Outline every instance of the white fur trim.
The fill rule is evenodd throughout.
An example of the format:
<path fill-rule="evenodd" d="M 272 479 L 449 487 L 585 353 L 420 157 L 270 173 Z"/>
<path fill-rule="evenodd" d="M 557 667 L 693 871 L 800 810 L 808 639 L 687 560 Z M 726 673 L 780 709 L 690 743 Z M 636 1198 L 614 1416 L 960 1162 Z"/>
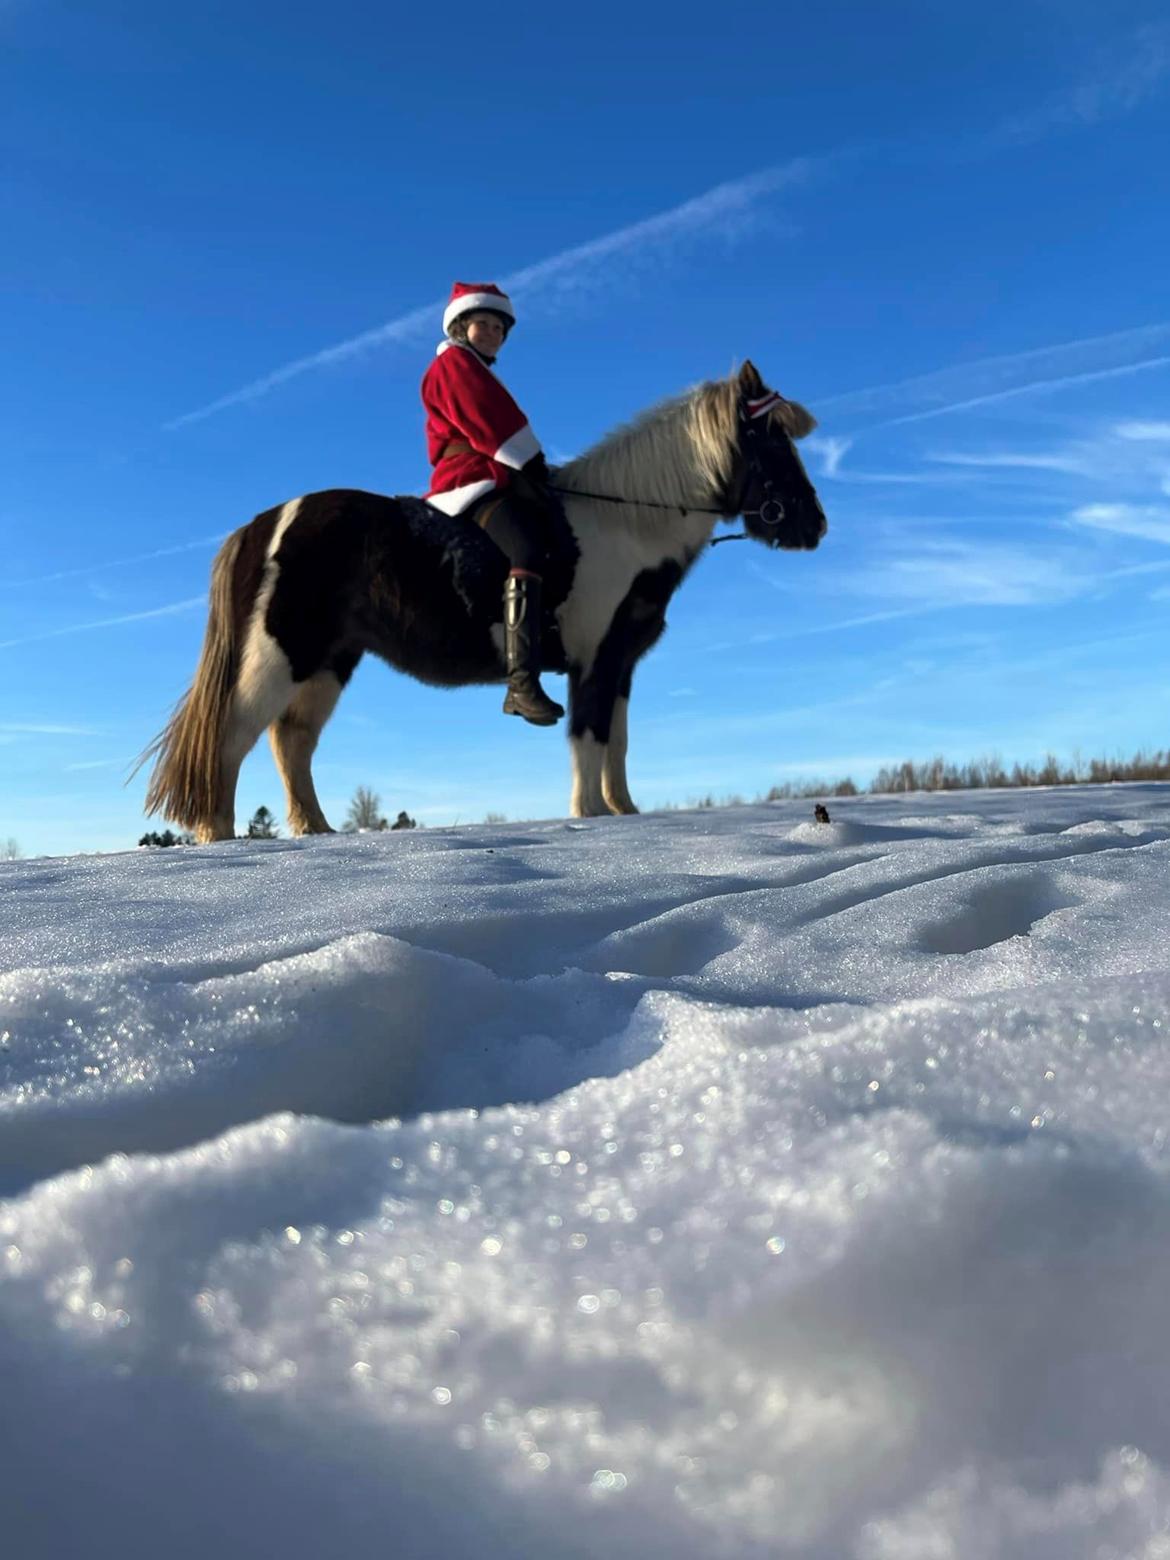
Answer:
<path fill-rule="evenodd" d="M 497 449 L 493 457 L 497 462 L 518 470 L 541 451 L 541 446 L 528 423 Z"/>
<path fill-rule="evenodd" d="M 458 515 L 479 498 L 496 489 L 496 483 L 490 479 L 484 479 L 445 491 L 428 495 L 425 501 L 433 507 L 450 516 Z"/>
<path fill-rule="evenodd" d="M 453 321 L 465 313 L 480 309 L 490 310 L 503 315 L 514 323 L 515 312 L 510 299 L 489 293 L 468 293 L 448 303 L 443 316 L 443 330 L 448 331 Z"/>
<path fill-rule="evenodd" d="M 494 378 L 501 383 L 490 362 L 482 355 L 467 343 L 457 342 L 449 339 L 440 343 L 436 349 L 436 357 L 440 356 L 446 351 L 452 348 L 458 349 L 467 353 L 476 361 Z"/>

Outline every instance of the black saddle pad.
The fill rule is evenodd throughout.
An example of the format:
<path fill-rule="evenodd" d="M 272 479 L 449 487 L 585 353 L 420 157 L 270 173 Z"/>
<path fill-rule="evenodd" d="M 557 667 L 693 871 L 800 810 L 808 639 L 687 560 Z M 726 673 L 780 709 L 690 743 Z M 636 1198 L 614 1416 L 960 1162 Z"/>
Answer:
<path fill-rule="evenodd" d="M 475 521 L 459 515 L 450 516 L 414 496 L 396 496 L 403 523 L 422 547 L 435 551 L 437 565 L 450 571 L 452 586 L 472 617 L 491 625 L 502 621 L 503 586 L 509 570 L 508 560 Z M 548 617 L 567 596 L 580 550 L 558 500 L 554 500 L 555 509 L 550 518 L 543 604 Z"/>

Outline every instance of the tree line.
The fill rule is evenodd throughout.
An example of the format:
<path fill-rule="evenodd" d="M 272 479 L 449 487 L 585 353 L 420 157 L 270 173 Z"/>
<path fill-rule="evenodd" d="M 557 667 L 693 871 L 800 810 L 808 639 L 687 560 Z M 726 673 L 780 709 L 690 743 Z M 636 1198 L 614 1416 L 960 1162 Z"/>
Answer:
<path fill-rule="evenodd" d="M 1170 750 L 1140 750 L 1130 757 L 1061 760 L 1049 752 L 1041 762 L 1005 764 L 996 754 L 956 763 L 937 755 L 924 761 L 910 759 L 880 768 L 866 786 L 858 786 L 851 777 L 781 783 L 756 798 L 756 802 L 903 793 L 1163 781 L 1170 780 Z M 341 832 L 351 833 L 417 828 L 416 821 L 403 809 L 391 824 L 382 813 L 380 796 L 370 787 L 356 787 Z M 277 838 L 280 834 L 270 810 L 261 806 L 250 820 L 244 838 Z M 169 830 L 144 834 L 138 844 L 160 846 L 193 843 L 193 836 Z M 746 804 L 745 797 L 734 795 L 717 800 L 711 793 L 685 805 L 703 808 Z M 0 857 L 17 858 L 21 853 L 15 838 L 0 846 Z M 488 812 L 483 822 L 496 825 L 507 821 L 505 814 Z"/>
<path fill-rule="evenodd" d="M 370 788 L 359 786 L 352 797 L 342 829 L 343 833 L 411 829 L 418 826 L 405 810 L 400 811 L 392 824 L 382 815 L 380 796 Z M 280 834 L 275 817 L 267 807 L 262 805 L 253 814 L 241 838 L 260 839 L 276 839 Z M 164 848 L 195 843 L 194 836 L 186 831 L 176 833 L 170 829 L 160 831 L 148 831 L 138 841 L 139 846 Z"/>
<path fill-rule="evenodd" d="M 1050 753 L 1039 763 L 1014 763 L 1009 767 L 994 755 L 955 764 L 938 755 L 926 761 L 909 760 L 880 768 L 866 787 L 860 788 L 849 778 L 831 782 L 788 783 L 773 787 L 762 800 L 800 799 L 826 795 L 893 794 L 912 791 L 937 791 L 1162 781 L 1170 779 L 1170 750 L 1141 751 L 1127 759 L 1113 758 L 1075 759 L 1063 763 Z"/>

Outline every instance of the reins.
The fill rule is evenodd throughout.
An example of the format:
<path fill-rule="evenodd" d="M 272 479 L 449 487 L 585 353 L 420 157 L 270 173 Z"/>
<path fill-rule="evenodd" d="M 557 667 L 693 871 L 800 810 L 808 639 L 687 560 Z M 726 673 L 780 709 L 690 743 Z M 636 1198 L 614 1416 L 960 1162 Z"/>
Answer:
<path fill-rule="evenodd" d="M 774 391 L 762 397 L 741 403 L 739 418 L 748 446 L 745 457 L 748 468 L 762 483 L 765 496 L 759 509 L 739 512 L 745 515 L 757 515 L 764 526 L 778 526 L 786 516 L 783 502 L 774 497 L 774 482 L 764 471 L 756 446 L 757 429 L 753 424 L 782 399 Z M 650 508 L 678 513 L 683 519 L 692 513 L 713 515 L 723 519 L 730 518 L 722 509 L 631 499 L 613 495 L 596 494 L 582 490 L 552 487 L 551 491 L 562 496 L 572 496 L 629 507 Z M 708 545 L 712 547 L 728 541 L 749 539 L 746 531 L 733 535 L 711 538 Z"/>
<path fill-rule="evenodd" d="M 652 508 L 677 512 L 684 519 L 691 513 L 710 514 L 722 518 L 729 518 L 720 510 L 695 506 L 685 506 L 645 500 L 633 500 L 612 495 L 604 495 L 587 492 L 583 490 L 551 487 L 550 491 L 562 496 L 574 496 L 602 502 L 607 502 L 630 507 Z M 733 540 L 748 539 L 746 531 L 732 535 L 711 538 L 707 544 L 711 547 Z"/>
<path fill-rule="evenodd" d="M 565 496 L 573 496 L 631 507 L 650 508 L 673 511 L 685 518 L 692 513 L 710 514 L 726 518 L 721 510 L 696 506 L 689 506 L 638 499 L 633 499 L 612 495 L 602 495 L 578 489 L 566 489 L 559 487 L 551 487 L 550 491 Z"/>

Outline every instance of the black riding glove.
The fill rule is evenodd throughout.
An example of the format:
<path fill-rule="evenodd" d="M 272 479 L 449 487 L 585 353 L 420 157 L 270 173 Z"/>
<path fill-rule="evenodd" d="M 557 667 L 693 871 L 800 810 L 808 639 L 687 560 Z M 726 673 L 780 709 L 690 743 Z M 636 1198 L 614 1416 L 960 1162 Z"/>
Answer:
<path fill-rule="evenodd" d="M 521 470 L 526 479 L 535 486 L 542 488 L 548 487 L 551 481 L 551 477 L 544 453 L 539 453 L 524 464 Z"/>

